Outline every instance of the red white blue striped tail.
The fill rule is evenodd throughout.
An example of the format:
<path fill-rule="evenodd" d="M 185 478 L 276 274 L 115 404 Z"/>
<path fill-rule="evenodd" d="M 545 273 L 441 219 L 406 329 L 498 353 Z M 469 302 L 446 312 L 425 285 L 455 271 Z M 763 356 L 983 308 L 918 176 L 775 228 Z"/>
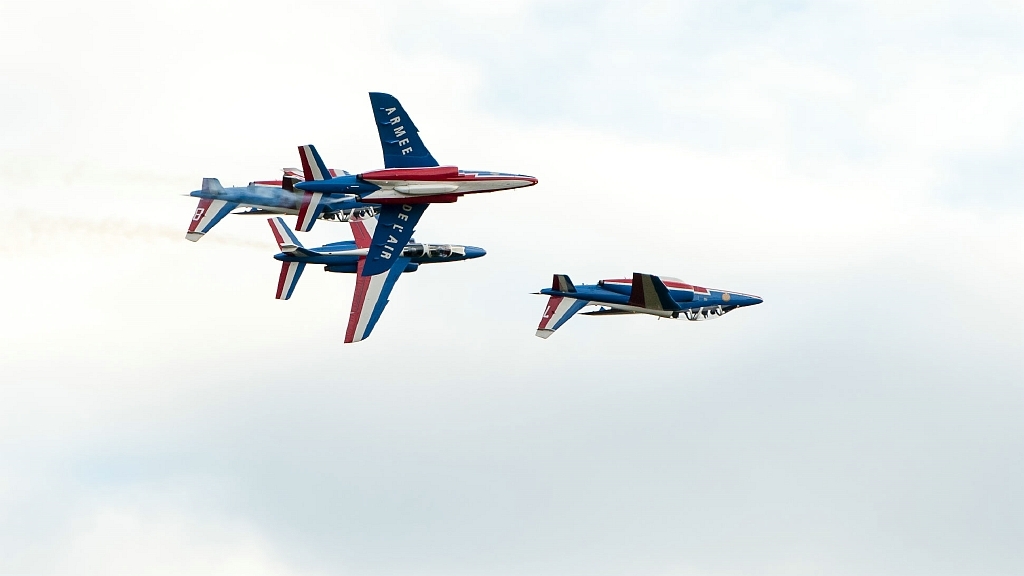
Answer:
<path fill-rule="evenodd" d="M 550 296 L 535 336 L 546 339 L 578 311 L 587 305 L 589 301 L 559 296 Z M 553 288 L 561 291 L 575 291 L 574 287 L 570 290 L 564 290 L 560 288 Z M 555 275 L 556 284 L 561 275 Z M 567 281 L 568 276 L 561 276 Z M 570 281 L 569 286 L 572 286 Z"/>
<path fill-rule="evenodd" d="M 268 222 L 275 237 L 277 243 L 282 252 L 293 252 L 302 247 L 301 243 L 287 225 L 281 217 L 268 218 Z"/>
<path fill-rule="evenodd" d="M 282 262 L 282 265 L 276 294 L 276 298 L 280 300 L 286 300 L 290 298 L 300 277 L 306 264 L 302 262 Z"/>

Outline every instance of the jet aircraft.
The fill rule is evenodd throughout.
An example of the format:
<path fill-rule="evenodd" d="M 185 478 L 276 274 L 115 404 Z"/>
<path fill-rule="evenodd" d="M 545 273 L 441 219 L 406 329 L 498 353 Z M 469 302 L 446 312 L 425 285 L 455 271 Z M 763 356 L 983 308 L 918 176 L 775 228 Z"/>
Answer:
<path fill-rule="evenodd" d="M 418 221 L 429 204 L 455 202 L 460 196 L 530 186 L 538 183 L 536 178 L 524 175 L 482 171 L 462 170 L 454 166 L 440 166 L 422 142 L 416 126 L 396 98 L 388 94 L 371 92 L 370 99 L 383 152 L 385 169 L 297 183 L 296 188 L 307 192 L 329 194 L 356 194 L 361 202 L 381 205 L 379 220 L 361 276 L 372 276 L 388 271 L 411 237 Z M 305 146 L 301 156 L 314 170 L 325 171 L 324 164 L 313 146 Z"/>
<path fill-rule="evenodd" d="M 358 274 L 345 339 L 346 343 L 357 342 L 369 336 L 389 300 L 389 295 L 401 274 L 416 271 L 420 265 L 473 259 L 486 255 L 485 249 L 469 246 L 410 243 L 398 251 L 387 274 L 368 276 L 361 274 L 366 262 L 377 221 L 373 216 L 365 218 L 353 218 L 349 220 L 355 241 L 341 241 L 310 249 L 304 248 L 280 216 L 268 220 L 281 252 L 273 257 L 282 262 L 276 294 L 277 299 L 286 300 L 290 298 L 306 264 L 323 264 L 327 272 L 350 273 Z"/>
<path fill-rule="evenodd" d="M 354 194 L 315 194 L 294 189 L 294 184 L 306 178 L 313 178 L 308 169 L 304 175 L 296 169 L 284 169 L 282 181 L 255 181 L 244 187 L 233 187 L 223 188 L 217 178 L 203 178 L 202 189 L 190 192 L 190 196 L 201 198 L 186 234 L 188 240 L 196 242 L 229 213 L 240 206 L 251 207 L 247 211 L 234 214 L 298 214 L 297 228 L 302 231 L 310 230 L 317 218 L 346 220 L 353 209 L 367 209 L 366 205 L 359 202 Z M 333 177 L 337 172 L 332 169 L 323 171 L 329 177 Z"/>
<path fill-rule="evenodd" d="M 693 321 L 707 320 L 720 317 L 737 308 L 759 304 L 763 300 L 756 296 L 735 292 L 705 288 L 689 284 L 670 278 L 662 279 L 651 274 L 634 273 L 632 279 L 611 279 L 601 280 L 595 285 L 585 285 L 575 286 L 567 275 L 554 275 L 551 288 L 541 290 L 538 294 L 550 296 L 536 333 L 539 338 L 547 338 L 577 312 L 588 305 L 597 305 L 603 308 L 582 314 L 597 316 L 642 313 L 668 318 L 683 318 Z"/>

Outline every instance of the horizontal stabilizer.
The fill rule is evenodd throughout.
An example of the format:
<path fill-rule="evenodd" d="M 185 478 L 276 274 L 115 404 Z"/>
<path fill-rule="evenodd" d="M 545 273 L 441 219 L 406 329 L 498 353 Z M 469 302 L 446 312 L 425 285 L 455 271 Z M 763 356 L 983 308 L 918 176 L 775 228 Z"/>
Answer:
<path fill-rule="evenodd" d="M 546 339 L 556 330 L 577 312 L 584 307 L 589 304 L 589 301 L 559 296 L 551 296 L 548 301 L 543 315 L 537 329 L 536 336 Z"/>
<path fill-rule="evenodd" d="M 675 311 L 680 310 L 680 306 L 671 298 L 668 289 L 659 277 L 650 274 L 634 273 L 629 302 L 633 306 L 660 311 Z"/>
<path fill-rule="evenodd" d="M 305 192 L 300 203 L 296 225 L 296 230 L 305 232 L 310 231 L 318 217 L 321 215 L 325 207 L 326 202 L 323 194 L 319 192 Z"/>
<path fill-rule="evenodd" d="M 291 296 L 300 277 L 305 267 L 305 262 L 282 262 L 281 270 L 276 294 L 276 298 L 282 300 L 288 300 Z"/>
<path fill-rule="evenodd" d="M 415 125 L 398 100 L 389 94 L 372 92 L 369 94 L 382 148 L 386 168 L 434 167 L 438 164 L 421 140 Z"/>
<path fill-rule="evenodd" d="M 303 145 L 298 147 L 300 159 L 303 169 L 303 174 L 305 181 L 325 180 L 333 178 L 333 174 L 329 171 L 313 145 Z"/>
<path fill-rule="evenodd" d="M 237 203 L 206 198 L 200 200 L 185 237 L 192 242 L 196 242 L 222 219 L 239 205 Z M 211 180 L 216 183 L 217 179 L 204 179 L 203 188 L 207 191 L 207 182 Z M 219 182 L 215 185 L 219 188 Z"/>

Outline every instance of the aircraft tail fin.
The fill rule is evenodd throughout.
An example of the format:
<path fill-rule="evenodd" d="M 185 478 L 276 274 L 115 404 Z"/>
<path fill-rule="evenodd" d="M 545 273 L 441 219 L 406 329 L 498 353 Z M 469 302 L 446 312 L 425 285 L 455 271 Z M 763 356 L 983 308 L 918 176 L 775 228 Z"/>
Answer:
<path fill-rule="evenodd" d="M 548 301 L 536 332 L 536 336 L 545 339 L 547 338 L 577 312 L 589 303 L 587 300 L 582 300 L 568 297 L 558 296 L 551 296 Z M 557 280 L 558 275 L 554 276 Z M 574 287 L 571 291 L 575 291 Z"/>
<path fill-rule="evenodd" d="M 281 217 L 267 219 L 280 249 L 283 253 L 300 255 L 313 254 L 304 248 Z M 282 261 L 281 269 L 276 294 L 277 299 L 286 300 L 290 298 L 305 267 L 305 262 L 289 261 Z"/>
<path fill-rule="evenodd" d="M 201 190 L 207 193 L 214 193 L 214 194 L 224 191 L 222 186 L 217 178 L 203 178 Z"/>
<path fill-rule="evenodd" d="M 294 234 L 281 217 L 276 217 L 267 219 L 280 249 L 284 252 L 293 252 L 297 249 L 302 249 L 303 247 L 301 243 Z"/>
<path fill-rule="evenodd" d="M 552 288 L 550 289 L 562 292 L 576 292 L 576 289 L 568 275 L 562 275 L 557 274 L 553 275 Z"/>
<path fill-rule="evenodd" d="M 280 216 L 267 219 L 280 249 L 283 253 L 301 256 L 314 256 L 318 253 L 305 249 L 292 231 Z"/>
<path fill-rule="evenodd" d="M 418 130 L 398 100 L 390 94 L 371 92 L 369 96 L 381 144 L 386 168 L 434 167 L 439 165 L 419 137 Z"/>
<path fill-rule="evenodd" d="M 666 286 L 658 276 L 648 274 L 634 273 L 629 301 L 629 305 L 653 310 L 670 311 L 680 310 L 679 305 L 672 299 Z"/>

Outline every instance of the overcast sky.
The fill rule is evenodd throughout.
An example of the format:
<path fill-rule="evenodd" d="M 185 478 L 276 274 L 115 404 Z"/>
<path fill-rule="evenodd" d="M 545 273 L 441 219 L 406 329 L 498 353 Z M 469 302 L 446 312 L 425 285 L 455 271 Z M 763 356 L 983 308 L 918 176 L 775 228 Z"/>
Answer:
<path fill-rule="evenodd" d="M 1024 8 L 1020 2 L 301 2 L 0 2 L 0 228 L 0 570 L 3 575 L 177 574 L 306 576 L 311 575 L 1018 575 L 1024 571 Z M 198 244 L 183 239 L 196 201 L 181 197 L 212 176 L 229 185 L 270 178 L 298 162 L 295 146 L 314 142 L 330 166 L 357 172 L 383 164 L 366 91 L 392 92 L 403 101 L 437 160 L 448 165 L 535 175 L 541 184 L 432 207 L 418 227 L 417 240 L 485 246 L 487 257 L 405 275 L 369 341 L 342 345 L 354 280 L 309 267 L 290 302 L 276 301 L 276 245 L 263 218 L 228 217 Z M 547 341 L 533 337 L 552 272 L 589 282 L 645 271 L 764 297 L 764 304 L 699 324 L 650 317 L 574 318 Z M 351 238 L 347 225 L 322 223 L 301 239 L 309 245 Z"/>

